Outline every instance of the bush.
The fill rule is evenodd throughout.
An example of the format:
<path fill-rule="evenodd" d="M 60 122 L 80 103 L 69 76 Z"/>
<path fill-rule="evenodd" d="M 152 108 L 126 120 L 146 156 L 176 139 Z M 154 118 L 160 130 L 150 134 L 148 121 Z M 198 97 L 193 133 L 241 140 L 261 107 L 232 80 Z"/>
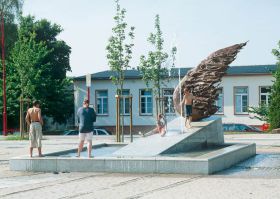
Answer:
<path fill-rule="evenodd" d="M 262 104 L 258 107 L 249 107 L 248 112 L 251 113 L 257 114 L 253 117 L 261 121 L 267 122 L 268 120 L 268 116 L 269 106 L 265 105 L 267 104 Z"/>
<path fill-rule="evenodd" d="M 275 49 L 273 49 L 272 53 L 276 56 L 278 61 L 277 64 L 278 66 L 276 71 L 273 76 L 275 77 L 271 92 L 271 101 L 269 107 L 268 116 L 268 120 L 270 124 L 270 129 L 280 128 L 280 54 L 279 50 Z M 278 48 L 280 48 L 280 41 L 278 44 Z"/>

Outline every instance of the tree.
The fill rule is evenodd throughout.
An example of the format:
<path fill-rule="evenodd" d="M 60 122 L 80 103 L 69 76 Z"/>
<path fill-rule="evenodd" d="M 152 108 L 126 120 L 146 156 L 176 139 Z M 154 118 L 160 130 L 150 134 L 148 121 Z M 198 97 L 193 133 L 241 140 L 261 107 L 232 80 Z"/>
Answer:
<path fill-rule="evenodd" d="M 17 38 L 17 26 L 15 23 L 15 19 L 19 17 L 20 16 L 23 3 L 23 0 L 0 0 L 0 2 L 1 24 L 2 22 L 4 26 L 2 31 L 2 26 L 1 29 L 1 35 L 4 35 L 5 42 L 5 47 L 4 54 L 5 52 L 5 57 L 8 57 L 9 53 L 11 50 Z M 0 51 L 2 55 L 2 47 Z M 3 33 L 4 30 L 4 34 Z"/>
<path fill-rule="evenodd" d="M 17 40 L 17 24 L 14 23 L 14 16 L 10 14 L 6 14 L 5 17 L 5 25 L 4 23 L 5 31 L 5 58 L 9 57 L 11 51 L 14 46 L 14 45 Z M 0 86 L 0 129 L 2 129 L 3 109 L 3 86 Z M 9 85 L 6 84 L 6 89 L 8 92 L 8 96 L 6 97 L 7 103 L 8 104 L 9 104 L 9 97 L 10 95 L 14 95 L 14 93 L 8 91 L 10 91 Z M 0 65 L 0 79 L 1 85 L 3 85 L 3 81 L 2 75 L 3 77 L 3 73 L 2 62 Z M 5 65 L 7 65 L 7 67 L 5 67 L 6 74 L 10 74 L 9 73 L 8 71 L 12 69 L 9 67 L 9 63 L 5 62 Z M 8 125 L 6 126 L 12 126 L 13 122 L 14 121 L 10 121 L 10 118 L 8 114 L 8 120 L 7 118 Z M 6 82 L 9 81 L 9 75 L 6 75 Z M 8 105 L 7 109 L 9 109 L 6 111 L 10 114 L 9 110 L 10 110 Z M 0 47 L 0 53 L 2 53 L 2 49 Z"/>
<path fill-rule="evenodd" d="M 7 133 L 7 115 L 6 96 L 6 75 L 5 56 L 5 31 L 4 27 L 5 23 L 4 17 L 7 16 L 9 16 L 13 18 L 14 16 L 18 15 L 22 7 L 22 0 L 1 0 L 0 2 L 0 6 L 1 26 L 1 46 L 2 64 L 1 62 L 2 70 L 2 81 L 3 89 L 2 87 L 3 105 L 3 134 L 6 135 Z"/>
<path fill-rule="evenodd" d="M 15 22 L 15 17 L 11 14 L 6 14 L 5 17 L 4 26 L 5 44 L 5 51 L 4 49 L 5 54 L 5 58 L 9 57 L 10 52 L 12 49 L 14 45 L 17 40 L 17 24 Z M 0 50 L 0 53 L 2 53 L 2 47 Z"/>
<path fill-rule="evenodd" d="M 131 68 L 130 64 L 129 64 L 132 57 L 132 47 L 134 46 L 133 42 L 134 36 L 134 27 L 130 27 L 128 34 L 126 30 L 127 28 L 127 24 L 125 21 L 125 16 L 126 10 L 120 8 L 119 0 L 115 0 L 116 4 L 116 15 L 114 19 L 116 25 L 112 29 L 112 33 L 113 35 L 109 38 L 109 42 L 106 48 L 107 52 L 107 57 L 110 68 L 115 74 L 111 76 L 112 82 L 117 86 L 116 94 L 122 95 L 123 91 L 123 87 L 125 75 L 125 70 Z M 123 113 L 122 115 L 122 135 L 123 133 Z M 128 43 L 127 38 L 131 40 Z"/>
<path fill-rule="evenodd" d="M 164 52 L 163 49 L 164 40 L 162 36 L 162 32 L 160 26 L 160 20 L 159 15 L 156 15 L 155 20 L 155 33 L 151 33 L 149 37 L 148 38 L 148 42 L 154 46 L 154 51 L 150 51 L 148 54 L 147 59 L 143 54 L 140 58 L 140 63 L 138 69 L 140 70 L 143 80 L 146 82 L 147 88 L 151 82 L 154 94 L 156 97 L 156 99 L 160 99 L 161 95 L 161 89 L 162 85 L 166 82 L 168 74 L 169 68 L 168 63 L 167 65 L 168 57 L 169 57 L 168 53 Z M 173 62 L 172 67 L 174 67 L 175 55 L 177 51 L 176 47 L 173 47 L 171 52 L 172 56 L 172 60 Z M 161 113 L 163 112 L 162 107 L 160 103 L 156 103 L 156 113 Z"/>
<path fill-rule="evenodd" d="M 66 71 L 70 70 L 69 60 L 70 48 L 64 41 L 57 40 L 56 37 L 62 30 L 62 28 L 56 24 L 52 24 L 46 20 L 35 21 L 34 17 L 29 16 L 20 18 L 20 26 L 18 32 L 18 39 L 12 52 L 9 60 L 12 70 L 9 70 L 10 76 L 8 84 L 11 88 L 11 92 L 15 94 L 11 96 L 10 104 L 9 105 L 12 111 L 11 116 L 18 116 L 18 99 L 21 95 L 32 100 L 37 99 L 41 101 L 43 114 L 53 118 L 55 122 L 64 123 L 73 113 L 73 89 L 70 88 L 72 84 L 70 79 L 66 78 Z"/>
<path fill-rule="evenodd" d="M 42 104 L 45 109 L 41 110 L 48 116 L 53 118 L 57 122 L 61 123 L 65 122 L 74 111 L 73 102 L 73 89 L 71 88 L 72 80 L 66 77 L 66 72 L 71 70 L 69 58 L 71 52 L 71 48 L 63 41 L 56 38 L 63 30 L 62 27 L 56 24 L 53 24 L 45 19 L 37 21 L 32 16 L 28 16 L 21 19 L 20 34 L 28 36 L 29 32 L 35 32 L 36 36 L 35 39 L 37 43 L 43 41 L 50 52 L 48 54 L 44 59 L 43 63 L 49 63 L 48 70 L 43 70 L 42 76 L 49 77 L 50 80 L 48 86 L 41 85 L 41 90 L 45 91 L 47 92 L 41 92 L 40 97 Z"/>
<path fill-rule="evenodd" d="M 271 94 L 271 100 L 269 105 L 268 116 L 268 120 L 270 124 L 270 127 L 271 129 L 280 128 L 280 50 L 279 52 L 280 46 L 280 40 L 278 43 L 278 49 L 273 49 L 272 52 L 276 57 L 278 62 L 277 63 L 277 69 L 273 75 L 275 79 L 272 87 Z"/>
<path fill-rule="evenodd" d="M 7 85 L 9 89 L 13 95 L 8 95 L 8 110 L 9 116 L 16 126 L 18 117 L 19 107 L 19 97 L 22 96 L 23 98 L 36 99 L 40 99 L 40 92 L 46 92 L 46 89 L 42 90 L 42 85 L 48 85 L 48 81 L 51 80 L 47 77 L 43 77 L 42 75 L 47 69 L 48 71 L 49 63 L 44 63 L 44 60 L 49 53 L 47 48 L 43 42 L 38 43 L 35 41 L 36 33 L 30 33 L 29 37 L 25 37 L 19 34 L 19 38 L 15 45 L 15 46 L 11 53 L 10 60 L 10 65 L 12 70 L 8 71 Z"/>
<path fill-rule="evenodd" d="M 261 121 L 267 122 L 268 120 L 268 116 L 269 106 L 265 104 L 261 104 L 257 107 L 249 107 L 248 112 L 250 113 L 252 113 L 257 114 L 253 117 Z"/>
<path fill-rule="evenodd" d="M 134 27 L 130 27 L 130 31 L 126 34 L 127 23 L 123 20 L 125 20 L 125 15 L 126 11 L 125 9 L 121 9 L 119 4 L 119 0 L 116 0 L 116 15 L 114 18 L 116 25 L 116 26 L 112 28 L 112 33 L 114 34 L 110 37 L 109 42 L 106 48 L 107 52 L 107 56 L 108 62 L 109 65 L 111 70 L 115 72 L 115 76 L 111 76 L 111 78 L 113 82 L 117 87 L 117 92 L 119 95 L 122 91 L 123 87 L 125 70 L 126 70 L 132 67 L 129 64 L 130 61 L 132 57 L 132 47 L 135 45 L 131 42 L 134 38 Z M 132 40 L 128 43 L 125 43 L 127 37 Z"/>

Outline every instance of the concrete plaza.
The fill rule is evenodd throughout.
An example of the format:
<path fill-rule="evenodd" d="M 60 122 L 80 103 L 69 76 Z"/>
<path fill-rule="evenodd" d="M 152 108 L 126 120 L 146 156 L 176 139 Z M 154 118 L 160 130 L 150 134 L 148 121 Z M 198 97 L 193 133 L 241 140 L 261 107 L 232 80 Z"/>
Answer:
<path fill-rule="evenodd" d="M 247 161 L 241 163 L 229 169 L 214 175 L 191 175 L 145 174 L 127 174 L 105 173 L 43 173 L 17 172 L 9 170 L 9 158 L 22 155 L 26 155 L 28 151 L 28 141 L 5 141 L 0 136 L 0 198 L 50 198 L 54 199 L 59 198 L 94 198 L 98 199 L 117 198 L 181 198 L 193 199 L 200 198 L 226 199 L 235 198 L 251 198 L 276 199 L 280 198 L 280 135 L 272 134 L 247 134 L 245 135 L 225 135 L 225 142 L 255 142 L 257 145 L 257 156 Z M 47 153 L 75 148 L 77 144 L 77 136 L 46 136 L 43 142 L 43 152 Z M 103 143 L 114 143 L 114 137 L 100 136 L 94 139 L 94 144 Z"/>

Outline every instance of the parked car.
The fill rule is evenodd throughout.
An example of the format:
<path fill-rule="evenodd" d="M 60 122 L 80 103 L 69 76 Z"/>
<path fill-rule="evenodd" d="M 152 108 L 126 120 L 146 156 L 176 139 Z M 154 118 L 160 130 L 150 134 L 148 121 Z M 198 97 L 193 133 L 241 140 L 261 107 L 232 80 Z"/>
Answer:
<path fill-rule="evenodd" d="M 236 123 L 229 123 L 221 125 L 223 126 L 223 131 L 229 131 L 244 132 L 262 132 L 261 130 L 255 127 L 244 124 Z"/>
<path fill-rule="evenodd" d="M 65 132 L 64 130 L 64 135 L 78 135 L 79 133 L 79 131 L 77 130 L 66 130 Z"/>
<path fill-rule="evenodd" d="M 101 128 L 95 128 L 94 131 L 94 133 L 92 134 L 97 135 L 111 135 L 113 134 L 109 131 L 105 129 Z"/>
<path fill-rule="evenodd" d="M 265 123 L 261 126 L 261 130 L 264 131 L 268 131 L 270 127 L 270 124 L 269 123 Z"/>
<path fill-rule="evenodd" d="M 112 135 L 112 134 L 111 132 L 106 130 L 107 129 L 99 128 L 95 128 L 93 132 L 93 135 Z M 68 130 L 64 132 L 64 135 L 78 135 L 79 133 L 79 131 L 77 130 Z"/>

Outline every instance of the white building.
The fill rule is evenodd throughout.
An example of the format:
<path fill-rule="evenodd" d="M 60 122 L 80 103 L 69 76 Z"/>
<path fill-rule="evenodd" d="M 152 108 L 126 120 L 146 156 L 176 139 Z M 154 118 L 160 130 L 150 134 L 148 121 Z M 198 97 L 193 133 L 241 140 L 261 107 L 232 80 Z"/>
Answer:
<path fill-rule="evenodd" d="M 276 65 L 254 65 L 252 66 L 234 66 L 229 68 L 226 75 L 222 78 L 220 94 L 217 104 L 220 108 L 216 114 L 222 117 L 223 123 L 245 123 L 251 125 L 261 125 L 264 123 L 256 119 L 252 119 L 253 115 L 248 113 L 248 106 L 257 106 L 261 103 L 268 103 L 269 97 L 269 92 L 273 79 L 272 72 L 276 70 Z M 147 89 L 145 82 L 143 82 L 139 73 L 137 70 L 127 70 L 125 74 L 124 90 L 123 95 L 127 95 L 131 94 L 133 97 L 132 108 L 133 106 L 133 120 L 134 132 L 144 127 L 154 127 L 155 123 L 155 98 L 152 91 Z M 113 75 L 113 71 L 104 71 L 90 75 L 92 79 L 90 90 L 90 102 L 95 108 L 98 115 L 96 125 L 106 127 L 113 131 L 116 123 L 116 98 L 115 100 L 116 87 L 109 78 Z M 87 90 L 85 76 L 74 78 L 75 112 L 82 105 L 82 101 L 87 97 Z M 173 90 L 178 85 L 178 69 L 174 69 L 175 74 L 172 76 L 171 80 L 162 90 L 163 95 L 168 99 L 172 99 Z M 129 104 L 127 99 L 122 102 L 124 109 L 121 108 L 124 115 L 125 125 L 129 126 Z M 166 113 L 167 117 L 170 120 L 176 116 L 171 104 Z M 181 68 L 182 77 L 192 68 Z"/>

